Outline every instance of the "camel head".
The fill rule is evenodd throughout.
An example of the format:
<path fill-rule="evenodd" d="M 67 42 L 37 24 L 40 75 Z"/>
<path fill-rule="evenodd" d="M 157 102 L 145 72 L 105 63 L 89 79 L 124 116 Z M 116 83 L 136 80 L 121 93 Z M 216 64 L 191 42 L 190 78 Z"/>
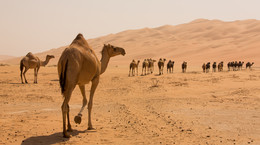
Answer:
<path fill-rule="evenodd" d="M 48 55 L 47 54 L 46 59 L 50 59 L 55 58 L 54 55 Z"/>
<path fill-rule="evenodd" d="M 124 49 L 120 47 L 118 47 L 108 44 L 106 45 L 105 43 L 102 51 L 107 50 L 109 56 L 112 57 L 122 54 L 120 55 L 123 55 L 123 57 L 126 53 Z"/>

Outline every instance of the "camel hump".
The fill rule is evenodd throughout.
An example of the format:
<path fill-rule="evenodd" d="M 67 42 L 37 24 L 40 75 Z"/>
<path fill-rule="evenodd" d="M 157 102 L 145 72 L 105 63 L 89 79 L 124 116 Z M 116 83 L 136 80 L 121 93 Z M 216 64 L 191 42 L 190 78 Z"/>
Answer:
<path fill-rule="evenodd" d="M 82 34 L 80 32 L 76 37 L 75 39 L 80 39 L 84 38 Z"/>
<path fill-rule="evenodd" d="M 26 56 L 27 57 L 30 59 L 37 59 L 36 55 L 35 57 L 30 51 Z"/>
<path fill-rule="evenodd" d="M 88 43 L 81 33 L 79 33 L 76 37 L 71 44 L 71 45 L 74 44 L 81 46 L 88 49 L 91 47 L 88 45 Z"/>

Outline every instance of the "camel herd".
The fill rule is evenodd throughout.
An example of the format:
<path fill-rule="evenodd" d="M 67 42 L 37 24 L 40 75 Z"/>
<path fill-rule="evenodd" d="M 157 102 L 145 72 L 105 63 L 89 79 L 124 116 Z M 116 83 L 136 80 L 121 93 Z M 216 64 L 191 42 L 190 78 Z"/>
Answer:
<path fill-rule="evenodd" d="M 151 59 L 144 59 L 143 63 L 142 64 L 142 74 L 140 75 L 144 76 L 142 75 L 152 74 L 154 69 L 154 62 L 156 62 L 156 60 L 154 60 L 150 58 Z M 132 60 L 132 61 L 130 64 L 129 76 L 138 76 L 138 68 L 140 61 L 141 60 Z M 228 62 L 227 66 L 229 71 L 233 70 L 234 71 L 238 70 L 242 70 L 242 69 L 244 62 L 238 61 L 240 62 L 234 61 L 232 62 Z M 212 72 L 216 72 L 217 68 L 219 73 L 220 72 L 223 71 L 224 63 L 222 60 L 221 62 L 217 64 L 217 62 L 213 62 L 212 67 Z M 159 76 L 163 74 L 163 71 L 166 60 L 165 58 L 160 58 L 158 61 Z M 173 70 L 175 61 L 169 60 L 167 64 L 167 73 L 173 73 Z M 209 62 L 205 63 L 203 63 L 202 68 L 202 69 L 204 73 L 208 73 L 209 72 L 211 67 L 211 63 Z M 185 73 L 187 69 L 187 63 L 188 62 L 184 61 L 181 66 L 183 74 L 184 73 Z M 246 62 L 246 68 L 252 69 L 251 68 L 251 67 L 254 63 L 255 62 L 250 63 L 249 61 L 247 64 Z"/>

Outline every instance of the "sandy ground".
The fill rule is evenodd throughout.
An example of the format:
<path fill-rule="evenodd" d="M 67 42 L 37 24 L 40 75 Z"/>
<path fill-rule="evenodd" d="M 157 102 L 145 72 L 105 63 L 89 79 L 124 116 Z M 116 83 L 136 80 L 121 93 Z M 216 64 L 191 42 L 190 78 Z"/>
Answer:
<path fill-rule="evenodd" d="M 31 144 L 42 144 L 46 145 L 51 144 L 133 144 L 215 144 L 237 144 L 241 145 L 250 144 L 260 144 L 260 69 L 255 67 L 252 71 L 246 70 L 231 72 L 201 73 L 201 69 L 195 70 L 189 70 L 184 74 L 177 68 L 173 74 L 167 74 L 165 69 L 163 76 L 157 76 L 158 72 L 157 67 L 154 75 L 128 77 L 128 67 L 120 67 L 110 66 L 102 76 L 98 87 L 94 97 L 93 115 L 92 122 L 96 130 L 92 131 L 87 131 L 87 109 L 84 111 L 83 120 L 80 125 L 72 124 L 73 130 L 71 139 L 66 139 L 62 137 L 62 131 L 61 104 L 63 100 L 59 87 L 56 67 L 41 67 L 38 79 L 38 84 L 33 84 L 33 70 L 29 70 L 27 74 L 28 84 L 20 84 L 19 66 L 5 66 L 0 68 L 0 104 L 1 108 L 0 119 L 0 144 L 20 144 L 24 145 Z M 71 121 L 81 108 L 82 98 L 79 89 L 75 88 L 70 103 L 71 111 Z M 90 90 L 90 85 L 86 85 L 86 90 Z M 152 83 L 158 80 L 158 84 Z"/>

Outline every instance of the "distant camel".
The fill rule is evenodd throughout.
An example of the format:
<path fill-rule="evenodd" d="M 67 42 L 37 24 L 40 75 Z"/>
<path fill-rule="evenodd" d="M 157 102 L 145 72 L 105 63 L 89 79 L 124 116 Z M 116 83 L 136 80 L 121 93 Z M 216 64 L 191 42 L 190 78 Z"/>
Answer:
<path fill-rule="evenodd" d="M 246 70 L 247 68 L 251 69 L 251 67 L 254 63 L 255 62 L 250 63 L 249 61 L 247 64 L 246 62 Z"/>
<path fill-rule="evenodd" d="M 145 69 L 145 76 L 149 70 L 148 71 L 149 63 L 148 59 L 144 59 L 142 66 L 142 75 L 144 75 L 143 72 Z"/>
<path fill-rule="evenodd" d="M 37 83 L 37 78 L 38 72 L 40 68 L 40 66 L 44 66 L 47 65 L 50 59 L 54 58 L 54 56 L 52 55 L 48 55 L 47 54 L 46 59 L 45 61 L 41 61 L 38 57 L 34 55 L 30 52 L 24 57 L 23 57 L 21 61 L 20 62 L 20 72 L 21 82 L 24 83 L 23 81 L 23 77 L 21 76 L 24 76 L 25 82 L 26 83 L 28 83 L 26 78 L 25 73 L 30 69 L 34 69 L 34 83 Z M 24 67 L 25 69 L 23 73 L 23 71 Z"/>
<path fill-rule="evenodd" d="M 159 58 L 161 59 L 158 61 L 159 75 L 163 74 L 164 62 L 165 64 L 166 59 Z"/>
<path fill-rule="evenodd" d="M 215 72 L 216 72 L 216 68 L 217 66 L 215 61 L 212 66 L 212 71 Z"/>
<path fill-rule="evenodd" d="M 85 84 L 87 84 L 91 81 L 92 82 L 90 92 L 88 107 L 88 130 L 92 130 L 93 128 L 91 120 L 91 114 L 93 102 L 93 97 L 96 89 L 99 83 L 100 75 L 104 73 L 108 65 L 110 58 L 119 55 L 125 55 L 125 50 L 122 48 L 113 46 L 109 44 L 104 46 L 101 52 L 102 56 L 101 61 L 99 61 L 93 49 L 89 46 L 87 41 L 85 39 L 82 34 L 78 34 L 71 44 L 63 52 L 58 62 L 58 69 L 59 81 L 61 89 L 62 94 L 64 98 L 64 101 L 62 105 L 63 131 L 63 137 L 69 138 L 70 136 L 66 129 L 66 116 L 68 123 L 68 131 L 72 131 L 72 130 L 69 118 L 69 102 L 74 88 L 78 85 L 81 91 L 83 98 L 83 104 L 81 109 L 77 116 L 75 116 L 74 121 L 77 123 L 81 123 L 81 118 L 82 114 L 81 114 L 85 107 L 87 102 L 85 91 Z"/>
<path fill-rule="evenodd" d="M 136 64 L 135 60 L 133 60 L 130 64 L 129 77 L 130 75 L 131 69 L 132 71 L 132 76 L 135 76 L 135 71 L 136 69 L 136 73 L 138 77 L 138 66 L 140 62 L 139 59 Z"/>
<path fill-rule="evenodd" d="M 206 65 L 206 73 L 208 73 L 210 69 L 210 63 L 209 61 Z"/>
<path fill-rule="evenodd" d="M 187 68 L 187 62 L 184 61 L 182 64 L 182 72 L 185 73 Z"/>
<path fill-rule="evenodd" d="M 223 71 L 223 61 L 221 61 L 218 65 L 218 69 L 219 73 L 221 71 Z"/>
<path fill-rule="evenodd" d="M 206 65 L 207 64 L 203 63 L 202 67 L 204 74 L 206 71 Z"/>
<path fill-rule="evenodd" d="M 228 67 L 228 71 L 232 70 L 230 69 L 232 66 L 232 62 L 228 62 L 227 67 Z"/>
<path fill-rule="evenodd" d="M 154 62 L 156 62 L 156 60 L 150 59 L 148 61 L 148 68 L 150 73 L 152 74 L 154 70 Z"/>
<path fill-rule="evenodd" d="M 169 73 L 173 73 L 173 69 L 174 65 L 175 62 L 170 60 L 169 61 L 167 64 L 167 74 L 169 69 Z"/>
<path fill-rule="evenodd" d="M 238 66 L 238 70 L 242 70 L 242 69 L 244 62 L 239 61 Z"/>

